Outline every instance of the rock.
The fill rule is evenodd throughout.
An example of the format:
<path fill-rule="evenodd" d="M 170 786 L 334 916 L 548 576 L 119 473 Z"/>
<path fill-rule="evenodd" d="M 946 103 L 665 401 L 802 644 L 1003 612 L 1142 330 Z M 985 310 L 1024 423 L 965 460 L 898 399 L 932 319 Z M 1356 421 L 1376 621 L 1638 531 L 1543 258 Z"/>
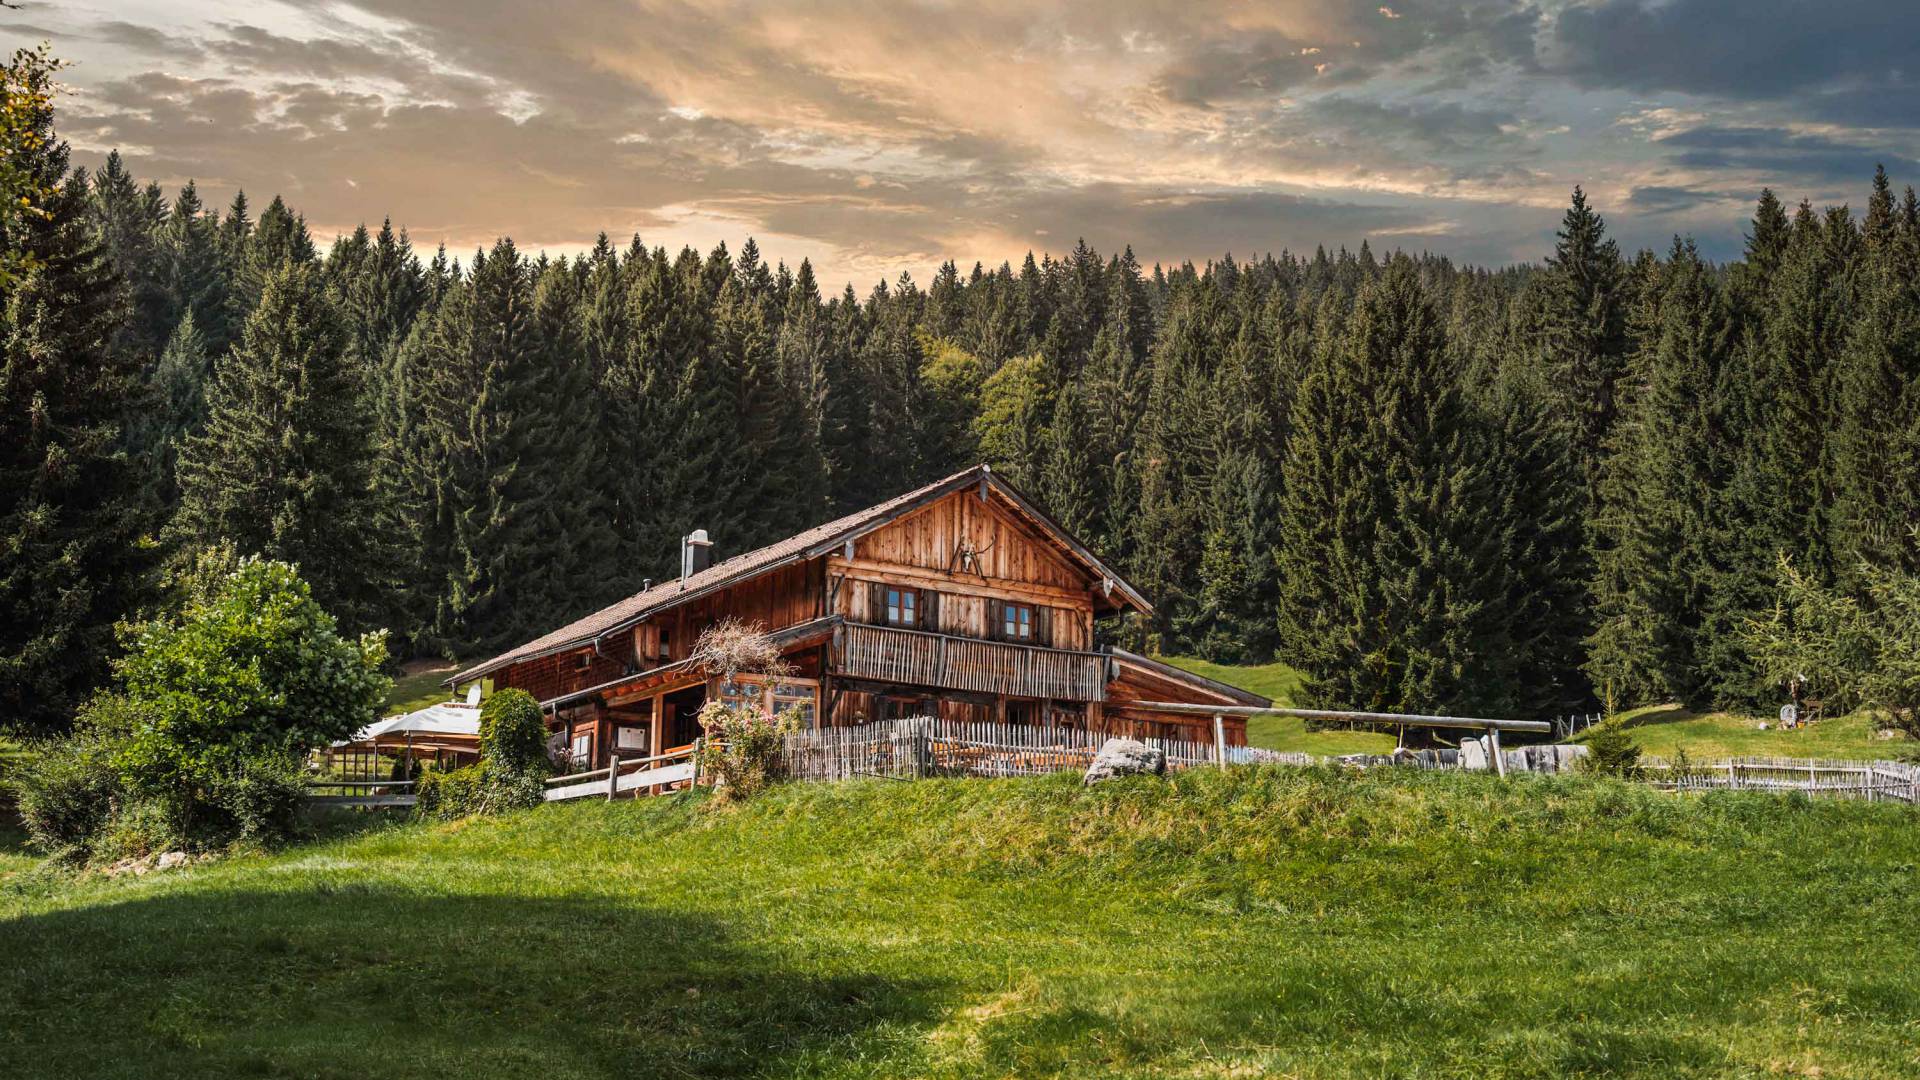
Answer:
<path fill-rule="evenodd" d="M 161 870 L 168 870 L 178 868 L 187 865 L 189 857 L 185 851 L 170 851 L 160 855 L 157 862 L 157 868 Z"/>
<path fill-rule="evenodd" d="M 1460 745 L 1459 760 L 1461 768 L 1468 771 L 1486 771 L 1489 767 L 1488 751 L 1485 742 L 1479 738 L 1471 738 L 1463 741 Z"/>
<path fill-rule="evenodd" d="M 1761 721 L 1757 726 L 1757 731 L 1766 731 L 1770 730 L 1771 726 L 1768 722 Z"/>
<path fill-rule="evenodd" d="M 1163 751 L 1132 739 L 1112 738 L 1103 744 L 1085 774 L 1084 783 L 1088 785 L 1118 776 L 1142 774 L 1163 774 L 1167 768 Z"/>

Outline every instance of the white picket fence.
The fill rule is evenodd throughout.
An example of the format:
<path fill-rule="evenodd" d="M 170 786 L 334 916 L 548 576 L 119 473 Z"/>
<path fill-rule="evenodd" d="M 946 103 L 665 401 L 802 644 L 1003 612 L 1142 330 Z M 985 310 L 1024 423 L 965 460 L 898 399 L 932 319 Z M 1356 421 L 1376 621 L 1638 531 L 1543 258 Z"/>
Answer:
<path fill-rule="evenodd" d="M 1813 796 L 1899 802 L 1909 805 L 1920 805 L 1920 766 L 1890 761 L 1852 761 L 1775 757 L 1739 757 L 1702 765 L 1689 765 L 1685 771 L 1676 772 L 1673 763 L 1657 758 L 1645 760 L 1649 782 L 1660 789 L 1677 791 L 1750 790 L 1777 792 L 1800 792 Z"/>
<path fill-rule="evenodd" d="M 805 780 L 837 780 L 865 777 L 912 779 L 934 776 L 1012 777 L 1085 770 L 1111 734 L 1064 727 L 956 721 L 925 717 L 875 722 L 852 727 L 803 731 L 787 737 L 783 763 L 790 778 Z M 1228 762 L 1243 759 L 1242 748 L 1221 748 L 1210 742 L 1143 737 L 1138 740 L 1163 751 L 1170 769 L 1222 763 L 1222 749 Z"/>

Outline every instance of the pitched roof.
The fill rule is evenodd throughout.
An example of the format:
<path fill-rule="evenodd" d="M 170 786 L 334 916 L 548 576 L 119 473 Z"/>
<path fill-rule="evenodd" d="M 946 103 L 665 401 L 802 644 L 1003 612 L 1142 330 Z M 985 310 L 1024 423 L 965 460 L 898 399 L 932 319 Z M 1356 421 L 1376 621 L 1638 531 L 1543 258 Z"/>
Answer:
<path fill-rule="evenodd" d="M 1002 495 L 1097 576 L 1112 581 L 1128 602 L 1143 612 L 1151 612 L 1151 605 L 1115 571 L 1109 568 L 1035 505 L 982 464 L 758 549 L 722 561 L 685 578 L 670 579 L 462 671 L 446 681 L 454 686 L 503 667 L 585 644 L 630 627 L 650 615 L 787 564 L 813 558 L 917 509 L 977 482 Z"/>
<path fill-rule="evenodd" d="M 1202 691 L 1224 697 L 1237 704 L 1256 707 L 1268 707 L 1274 704 L 1272 700 L 1256 693 L 1185 670 L 1155 659 L 1115 647 L 1109 650 L 1121 663 L 1141 669 L 1161 678 L 1186 685 Z"/>

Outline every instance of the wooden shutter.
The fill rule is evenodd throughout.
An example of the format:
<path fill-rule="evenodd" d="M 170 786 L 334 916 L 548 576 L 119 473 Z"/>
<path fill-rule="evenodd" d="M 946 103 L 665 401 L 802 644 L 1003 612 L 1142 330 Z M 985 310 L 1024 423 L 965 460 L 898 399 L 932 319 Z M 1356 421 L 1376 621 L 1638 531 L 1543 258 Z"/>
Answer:
<path fill-rule="evenodd" d="M 867 622 L 874 625 L 887 625 L 886 584 L 877 581 L 869 584 L 869 606 Z"/>
<path fill-rule="evenodd" d="M 939 609 L 939 593 L 932 590 L 921 590 L 919 594 L 920 616 L 920 624 L 919 628 L 931 632 L 940 632 Z"/>
<path fill-rule="evenodd" d="M 1032 643 L 1041 646 L 1049 646 L 1053 645 L 1051 635 L 1052 609 L 1047 607 L 1035 605 L 1034 610 L 1034 622 Z"/>

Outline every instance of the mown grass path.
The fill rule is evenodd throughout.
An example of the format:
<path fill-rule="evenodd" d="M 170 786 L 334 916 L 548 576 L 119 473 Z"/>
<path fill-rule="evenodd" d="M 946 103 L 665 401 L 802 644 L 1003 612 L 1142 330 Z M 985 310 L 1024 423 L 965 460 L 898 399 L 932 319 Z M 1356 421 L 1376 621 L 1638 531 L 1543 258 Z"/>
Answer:
<path fill-rule="evenodd" d="M 1263 768 L 1125 781 L 1085 792 L 1068 778 L 788 786 L 742 809 L 713 812 L 695 799 L 568 805 L 449 826 L 405 825 L 168 875 L 77 883 L 28 874 L 0 886 L 0 1077 L 1199 1076 L 1895 1076 L 1920 1074 L 1920 816 L 1901 808 L 1729 794 L 1685 799 L 1606 780 Z"/>

